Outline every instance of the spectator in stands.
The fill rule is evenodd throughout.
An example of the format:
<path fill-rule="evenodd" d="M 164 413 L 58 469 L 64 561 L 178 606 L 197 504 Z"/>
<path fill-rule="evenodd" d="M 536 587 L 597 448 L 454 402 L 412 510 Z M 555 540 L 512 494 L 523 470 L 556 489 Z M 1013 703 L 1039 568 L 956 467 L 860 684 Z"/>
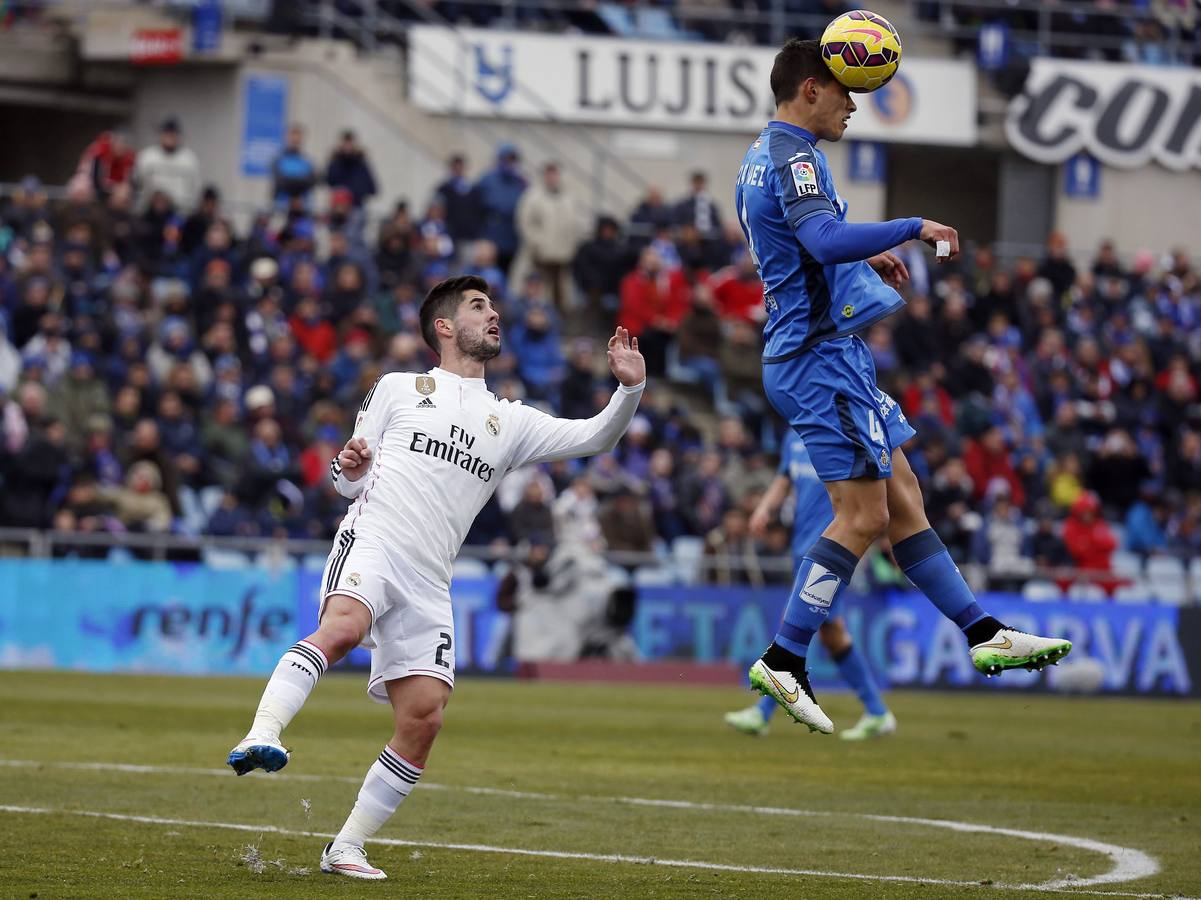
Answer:
<path fill-rule="evenodd" d="M 54 312 L 47 312 L 41 316 L 38 322 L 38 332 L 21 348 L 27 377 L 30 377 L 30 368 L 36 365 L 44 369 L 44 381 L 49 386 L 53 386 L 66 372 L 70 364 L 72 353 L 72 347 L 66 337 L 68 326 L 62 316 Z"/>
<path fill-rule="evenodd" d="M 134 177 L 144 209 L 150 205 L 156 194 L 162 193 L 168 198 L 172 209 L 186 215 L 195 207 L 201 190 L 202 181 L 199 161 L 193 151 L 182 144 L 182 135 L 178 120 L 171 116 L 160 125 L 158 143 L 140 150 L 136 159 Z"/>
<path fill-rule="evenodd" d="M 664 374 L 667 346 L 688 309 L 690 300 L 688 285 L 679 269 L 667 269 L 655 248 L 649 247 L 642 251 L 637 268 L 623 279 L 621 286 L 621 301 L 620 322 L 640 343 L 640 348 L 646 360 L 648 374 L 655 376 Z"/>
<path fill-rule="evenodd" d="M 247 454 L 243 461 L 242 474 L 239 489 L 242 501 L 252 508 L 265 506 L 280 489 L 280 482 L 296 482 L 301 481 L 299 467 L 283 440 L 283 432 L 275 418 L 263 417 L 254 426 Z"/>
<path fill-rule="evenodd" d="M 318 299 L 311 294 L 302 298 L 297 305 L 295 312 L 289 321 L 292 332 L 300 348 L 322 364 L 329 362 L 337 348 L 337 334 L 335 328 L 321 313 Z"/>
<path fill-rule="evenodd" d="M 609 552 L 647 553 L 651 551 L 655 535 L 654 526 L 649 504 L 630 488 L 621 488 L 602 503 L 599 518 L 601 529 Z"/>
<path fill-rule="evenodd" d="M 938 344 L 937 329 L 932 316 L 933 307 L 929 297 L 919 294 L 910 298 L 908 303 L 893 330 L 893 344 L 901 363 L 912 368 L 924 369 L 942 356 Z"/>
<path fill-rule="evenodd" d="M 676 337 L 680 372 L 668 374 L 674 378 L 686 377 L 694 383 L 699 383 L 711 393 L 715 390 L 721 379 L 721 371 L 718 356 L 722 341 L 722 323 L 715 306 L 713 291 L 708 283 L 701 283 L 695 288 L 690 309 L 681 320 Z"/>
<path fill-rule="evenodd" d="M 543 167 L 541 180 L 522 194 L 516 209 L 516 228 L 521 247 L 510 274 L 511 280 L 519 285 L 528 271 L 537 271 L 549 287 L 554 304 L 562 314 L 574 308 L 571 280 L 571 267 L 576 250 L 584 236 L 584 219 L 581 204 L 573 192 L 565 188 L 558 163 L 550 162 Z"/>
<path fill-rule="evenodd" d="M 1141 454 L 1130 433 L 1124 429 L 1116 428 L 1110 430 L 1096 452 L 1087 470 L 1087 480 L 1095 489 L 1107 511 L 1116 518 L 1121 519 L 1139 497 L 1142 484 L 1152 473 L 1146 459 Z"/>
<path fill-rule="evenodd" d="M 104 131 L 84 150 L 77 168 L 76 177 L 85 179 L 91 186 L 95 197 L 104 202 L 117 186 L 132 183 L 136 155 L 129 137 L 125 132 L 118 130 Z"/>
<path fill-rule="evenodd" d="M 310 206 L 310 193 L 319 180 L 317 168 L 313 161 L 305 155 L 303 147 L 305 134 L 302 125 L 294 124 L 288 128 L 284 147 L 272 164 L 273 192 L 274 202 L 277 210 L 306 214 Z"/>
<path fill-rule="evenodd" d="M 628 266 L 628 251 L 621 239 L 621 229 L 616 219 L 606 214 L 597 218 L 594 236 L 580 246 L 575 256 L 573 265 L 576 284 L 584 294 L 584 315 L 590 319 L 589 330 L 604 333 L 612 331 L 614 317 L 617 311 L 621 280 Z"/>
<path fill-rule="evenodd" d="M 763 286 L 750 253 L 744 248 L 739 248 L 732 263 L 719 269 L 710 277 L 709 282 L 719 315 L 725 321 L 739 320 L 752 325 L 760 325 L 766 317 Z"/>
<path fill-rule="evenodd" d="M 519 238 L 516 221 L 517 206 L 527 187 L 527 182 L 520 170 L 520 155 L 515 145 L 505 142 L 498 147 L 496 167 L 483 175 L 474 188 L 480 219 L 479 236 L 491 241 L 496 249 L 498 268 L 507 276 L 519 249 Z"/>
<path fill-rule="evenodd" d="M 109 394 L 107 386 L 96 377 L 94 361 L 90 355 L 77 350 L 71 357 L 70 367 L 65 376 L 59 380 L 50 393 L 49 408 L 51 415 L 61 420 L 67 428 L 67 442 L 73 453 L 81 450 L 85 441 L 84 428 L 94 414 L 107 414 L 109 407 Z"/>
<path fill-rule="evenodd" d="M 42 422 L 30 421 L 29 438 L 20 449 L 7 459 L 0 457 L 5 486 L 0 495 L 0 506 L 5 524 L 11 527 L 49 528 L 53 518 L 52 499 L 67 487 L 70 472 L 66 441 L 67 434 L 65 424 L 50 417 Z"/>
<path fill-rule="evenodd" d="M 723 458 L 719 452 L 708 451 L 700 455 L 699 460 L 694 459 L 682 465 L 677 489 L 680 501 L 680 507 L 690 534 L 702 536 L 717 527 L 729 502 L 722 479 Z"/>
<path fill-rule="evenodd" d="M 550 503 L 550 498 L 541 480 L 531 479 L 525 484 L 520 500 L 508 515 L 509 531 L 513 540 L 519 542 L 532 540 L 536 538 L 547 541 L 554 537 L 554 516 Z"/>
<path fill-rule="evenodd" d="M 1032 561 L 1026 554 L 1027 548 L 1021 511 L 1010 501 L 1010 488 L 1008 482 L 997 478 L 988 487 L 985 501 L 991 504 L 974 536 L 975 558 L 987 568 L 990 590 L 1017 591 L 1033 571 Z"/>
<path fill-rule="evenodd" d="M 325 179 L 330 188 L 348 190 L 354 208 L 358 211 L 378 191 L 372 168 L 363 149 L 352 130 L 346 129 L 341 134 L 340 141 L 333 151 L 327 166 Z"/>
<path fill-rule="evenodd" d="M 204 242 L 213 224 L 220 220 L 220 192 L 214 185 L 208 185 L 203 189 L 198 206 L 184 221 L 180 236 L 180 251 L 182 255 L 190 257 Z"/>
<path fill-rule="evenodd" d="M 240 422 L 238 401 L 230 398 L 217 400 L 211 413 L 201 428 L 200 445 L 204 454 L 208 459 L 215 483 L 231 490 L 236 486 L 240 477 L 241 460 L 247 455 L 249 440 Z"/>
<path fill-rule="evenodd" d="M 22 361 L 20 353 L 8 338 L 8 321 L 6 316 L 0 314 L 0 395 L 10 395 L 16 387 L 22 368 Z"/>
<path fill-rule="evenodd" d="M 22 178 L 13 194 L 12 201 L 4 215 L 5 222 L 13 231 L 15 237 L 32 242 L 39 225 L 44 229 L 49 227 L 52 216 L 48 195 L 40 179 L 34 175 L 27 175 Z"/>
<path fill-rule="evenodd" d="M 718 201 L 709 189 L 707 176 L 702 170 L 691 173 L 689 192 L 676 204 L 674 219 L 679 226 L 692 226 L 708 250 L 721 240 L 722 222 Z"/>
<path fill-rule="evenodd" d="M 565 374 L 565 364 L 559 334 L 554 322 L 552 310 L 541 304 L 530 304 L 525 307 L 521 318 L 517 323 L 509 323 L 507 341 L 509 350 L 517 360 L 517 369 L 530 397 L 534 399 L 547 400 L 554 396 Z"/>
<path fill-rule="evenodd" d="M 561 543 L 579 543 L 600 549 L 604 544 L 599 518 L 599 502 L 587 476 L 580 475 L 572 479 L 568 487 L 554 500 L 552 508 L 554 523 L 553 532 Z"/>
<path fill-rule="evenodd" d="M 1077 274 L 1076 269 L 1068 256 L 1067 238 L 1061 232 L 1052 232 L 1048 238 L 1046 255 L 1039 266 L 1037 274 L 1051 282 L 1055 298 L 1062 298 L 1076 281 Z"/>
<path fill-rule="evenodd" d="M 454 243 L 460 247 L 477 236 L 479 225 L 480 210 L 477 196 L 467 176 L 467 160 L 462 154 L 454 154 L 448 160 L 447 177 L 435 188 L 434 197 L 444 209 L 447 231 Z"/>
<path fill-rule="evenodd" d="M 732 507 L 723 514 L 720 525 L 705 533 L 704 553 L 708 564 L 708 579 L 710 583 L 722 585 L 747 584 L 762 586 L 764 581 L 758 558 L 755 542 L 749 531 L 747 513 L 740 508 Z"/>
<path fill-rule="evenodd" d="M 1055 517 L 1053 507 L 1045 502 L 1038 505 L 1036 527 L 1027 540 L 1026 553 L 1033 561 L 1035 566 L 1040 569 L 1066 568 L 1072 566 L 1072 558 L 1058 531 L 1058 523 Z"/>
<path fill-rule="evenodd" d="M 994 479 L 999 479 L 1008 484 L 1010 501 L 1020 509 L 1025 503 L 1024 489 L 1014 469 L 1004 432 L 998 425 L 989 426 L 978 438 L 967 440 L 964 456 L 965 465 L 974 485 L 974 496 L 977 501 L 983 500 Z"/>
<path fill-rule="evenodd" d="M 1144 484 L 1140 489 L 1139 499 L 1128 509 L 1125 519 L 1125 550 L 1143 557 L 1166 550 L 1168 543 L 1166 533 L 1169 517 L 1168 507 L 1158 488 L 1151 485 Z"/>
<path fill-rule="evenodd" d="M 675 215 L 673 210 L 666 202 L 661 189 L 655 186 L 649 186 L 646 194 L 630 216 L 630 236 L 635 250 L 640 250 L 652 241 L 656 235 L 669 229 L 674 223 Z"/>
<path fill-rule="evenodd" d="M 1099 572 L 1111 572 L 1111 556 L 1117 545 L 1117 541 L 1111 528 L 1100 516 L 1101 508 L 1100 500 L 1094 493 L 1086 491 L 1073 503 L 1064 526 L 1064 541 L 1077 569 Z"/>
<path fill-rule="evenodd" d="M 762 330 L 744 322 L 736 321 L 730 325 L 720 351 L 721 368 L 728 396 L 732 402 L 749 411 L 763 411 L 761 350 L 762 346 Z"/>
<path fill-rule="evenodd" d="M 137 532 L 163 533 L 170 529 L 172 522 L 172 507 L 162 489 L 162 479 L 157 467 L 146 459 L 133 464 L 128 470 L 124 487 L 101 488 L 100 496 L 113 504 L 116 516 L 125 528 Z"/>

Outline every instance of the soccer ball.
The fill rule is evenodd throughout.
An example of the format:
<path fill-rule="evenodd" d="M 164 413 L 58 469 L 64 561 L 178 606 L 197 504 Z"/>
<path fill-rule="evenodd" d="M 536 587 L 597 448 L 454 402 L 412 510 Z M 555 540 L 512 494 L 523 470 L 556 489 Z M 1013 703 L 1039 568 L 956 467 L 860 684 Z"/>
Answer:
<path fill-rule="evenodd" d="M 885 85 L 897 71 L 902 51 L 901 44 L 896 29 L 882 16 L 866 10 L 856 10 L 841 15 L 828 25 L 820 40 L 822 57 L 836 79 L 852 92 L 863 93 L 874 91 Z"/>

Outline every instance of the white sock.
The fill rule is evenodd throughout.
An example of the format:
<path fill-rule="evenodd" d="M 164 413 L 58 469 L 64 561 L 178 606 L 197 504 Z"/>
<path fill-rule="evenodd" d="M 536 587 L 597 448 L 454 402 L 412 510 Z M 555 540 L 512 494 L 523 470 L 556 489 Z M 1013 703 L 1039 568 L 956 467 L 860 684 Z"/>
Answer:
<path fill-rule="evenodd" d="M 386 745 L 383 751 L 368 772 L 351 813 L 333 843 L 334 850 L 349 845 L 362 846 L 365 840 L 375 834 L 392 815 L 409 794 L 424 770 L 408 762 Z"/>
<path fill-rule="evenodd" d="M 282 732 L 303 705 L 316 682 L 329 666 L 323 651 L 314 644 L 301 640 L 292 646 L 282 657 L 268 682 L 261 699 L 249 735 L 257 737 L 270 737 L 277 740 Z"/>

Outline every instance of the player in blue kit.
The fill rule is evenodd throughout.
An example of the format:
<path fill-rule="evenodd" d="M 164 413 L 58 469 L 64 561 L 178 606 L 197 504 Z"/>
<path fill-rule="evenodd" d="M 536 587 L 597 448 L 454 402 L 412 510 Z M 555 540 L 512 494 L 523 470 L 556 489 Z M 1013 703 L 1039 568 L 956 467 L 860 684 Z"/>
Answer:
<path fill-rule="evenodd" d="M 750 520 L 750 530 L 757 538 L 761 536 L 786 499 L 790 490 L 794 493 L 795 509 L 792 532 L 792 552 L 795 568 L 800 565 L 805 553 L 833 519 L 833 512 L 827 492 L 812 463 L 803 441 L 799 435 L 792 431 L 786 435 L 778 474 L 761 499 Z M 841 616 L 835 616 L 820 625 L 818 636 L 843 677 L 855 691 L 866 710 L 854 728 L 840 730 L 839 735 L 842 740 L 860 741 L 889 734 L 896 730 L 896 720 L 884 703 L 865 657 L 856 648 Z M 757 704 L 725 715 L 725 722 L 737 730 L 750 735 L 766 735 L 769 721 L 778 706 L 777 701 L 769 695 L 761 698 Z"/>
<path fill-rule="evenodd" d="M 964 631 L 975 668 L 989 676 L 1017 666 L 1037 670 L 1067 655 L 1071 642 L 1029 635 L 1006 627 L 982 609 L 926 517 L 920 487 L 901 446 L 915 434 L 893 399 L 877 387 L 872 356 L 858 333 L 904 306 L 897 289 L 908 277 L 907 269 L 889 248 L 917 238 L 937 248 L 941 260 L 959 253 L 956 230 L 921 217 L 866 224 L 847 223 L 847 205 L 838 195 L 819 141 L 839 141 L 857 107 L 850 92 L 836 81 L 821 59 L 818 42 L 793 39 L 778 52 L 770 75 L 777 115 L 752 143 L 739 169 L 735 195 L 737 213 L 762 280 L 767 314 L 763 375 L 765 391 L 774 408 L 804 440 L 817 473 L 826 486 L 835 516 L 803 557 L 780 630 L 769 649 L 749 670 L 752 685 L 784 706 L 796 721 L 827 734 L 834 726 L 815 700 L 804 668 L 808 645 L 850 580 L 858 560 L 877 538 L 887 535 L 897 564 L 934 605 Z"/>

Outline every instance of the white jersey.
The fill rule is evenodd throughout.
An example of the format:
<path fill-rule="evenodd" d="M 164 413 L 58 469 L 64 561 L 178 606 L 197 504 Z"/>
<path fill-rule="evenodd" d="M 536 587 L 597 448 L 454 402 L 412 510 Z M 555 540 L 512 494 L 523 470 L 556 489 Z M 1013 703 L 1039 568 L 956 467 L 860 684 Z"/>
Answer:
<path fill-rule="evenodd" d="M 453 562 L 473 522 L 507 472 L 524 465 L 598 454 L 611 450 L 625 432 L 637 408 L 644 385 L 620 386 L 605 409 L 590 419 L 574 420 L 556 418 L 518 402 L 496 399 L 481 378 L 463 378 L 436 367 L 426 374 L 392 373 L 382 376 L 364 399 L 353 434 L 366 440 L 372 454 L 369 472 L 354 483 L 345 477 L 336 459 L 330 464 L 335 487 L 342 496 L 356 498 L 340 525 L 339 536 L 349 532 L 402 555 L 410 567 L 439 585 L 449 585 Z"/>

